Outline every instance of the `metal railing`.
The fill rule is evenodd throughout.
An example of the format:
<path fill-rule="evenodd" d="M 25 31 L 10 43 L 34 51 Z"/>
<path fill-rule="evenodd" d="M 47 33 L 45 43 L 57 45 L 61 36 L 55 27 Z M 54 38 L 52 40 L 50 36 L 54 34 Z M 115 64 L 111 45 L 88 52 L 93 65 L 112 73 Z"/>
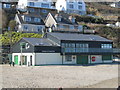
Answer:
<path fill-rule="evenodd" d="M 113 48 L 109 49 L 97 48 L 62 48 L 62 53 L 116 53 L 120 54 L 120 48 Z"/>

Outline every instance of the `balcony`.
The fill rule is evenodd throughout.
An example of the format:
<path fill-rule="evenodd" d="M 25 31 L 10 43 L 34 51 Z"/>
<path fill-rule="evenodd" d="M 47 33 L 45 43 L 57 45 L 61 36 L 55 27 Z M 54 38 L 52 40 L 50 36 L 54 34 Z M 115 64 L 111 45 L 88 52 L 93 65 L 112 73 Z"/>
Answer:
<path fill-rule="evenodd" d="M 120 48 L 113 48 L 109 49 L 95 48 L 62 48 L 62 52 L 63 54 L 68 53 L 80 53 L 80 54 L 84 53 L 89 54 L 87 53 L 92 54 L 100 54 L 104 53 L 115 54 L 120 54 Z"/>
<path fill-rule="evenodd" d="M 54 31 L 58 31 L 71 32 L 82 32 L 82 30 L 76 29 L 63 28 L 54 28 Z"/>

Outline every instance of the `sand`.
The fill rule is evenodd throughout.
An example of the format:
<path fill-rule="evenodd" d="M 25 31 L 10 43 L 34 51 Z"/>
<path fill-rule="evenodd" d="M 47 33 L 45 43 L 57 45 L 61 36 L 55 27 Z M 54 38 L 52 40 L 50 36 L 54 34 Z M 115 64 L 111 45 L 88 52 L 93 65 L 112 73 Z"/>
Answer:
<path fill-rule="evenodd" d="M 0 65 L 0 68 L 2 68 L 2 72 L 1 71 L 0 73 L 2 73 L 2 86 L 4 88 L 60 88 L 58 87 L 67 88 L 117 88 L 118 86 L 118 64 L 98 64 L 100 65 L 82 66 L 62 65 L 58 65 L 40 66 L 29 66 L 31 67 L 23 66 L 19 66 L 11 67 L 8 65 Z"/>

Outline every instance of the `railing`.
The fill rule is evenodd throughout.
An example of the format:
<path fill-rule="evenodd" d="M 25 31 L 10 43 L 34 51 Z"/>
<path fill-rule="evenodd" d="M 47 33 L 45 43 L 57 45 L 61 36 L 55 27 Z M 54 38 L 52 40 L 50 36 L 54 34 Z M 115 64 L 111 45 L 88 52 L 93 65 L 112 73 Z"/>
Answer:
<path fill-rule="evenodd" d="M 55 28 L 54 31 L 69 31 L 78 32 L 82 32 L 82 28 L 81 30 L 77 29 L 73 29 L 65 28 Z"/>
<path fill-rule="evenodd" d="M 115 53 L 120 54 L 120 48 L 115 48 L 109 49 L 95 48 L 62 48 L 62 53 Z"/>

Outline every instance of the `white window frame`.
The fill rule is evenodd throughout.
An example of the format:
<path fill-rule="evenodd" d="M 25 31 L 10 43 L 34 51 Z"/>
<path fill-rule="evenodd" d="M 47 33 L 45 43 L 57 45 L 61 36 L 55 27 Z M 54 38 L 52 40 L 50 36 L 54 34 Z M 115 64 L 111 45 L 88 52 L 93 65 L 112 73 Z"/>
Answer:
<path fill-rule="evenodd" d="M 41 3 L 41 7 L 49 8 L 50 7 L 48 3 Z"/>
<path fill-rule="evenodd" d="M 31 21 L 31 17 L 25 17 L 25 21 Z"/>
<path fill-rule="evenodd" d="M 82 5 L 78 5 L 78 9 L 82 9 Z"/>
<path fill-rule="evenodd" d="M 33 2 L 29 2 L 29 6 L 35 6 L 35 3 Z"/>
<path fill-rule="evenodd" d="M 23 29 L 24 27 L 24 30 L 28 30 L 28 26 L 24 25 Z"/>
<path fill-rule="evenodd" d="M 69 8 L 71 9 L 74 9 L 74 4 L 69 4 Z"/>
<path fill-rule="evenodd" d="M 40 18 L 34 18 L 34 22 L 40 22 Z"/>
<path fill-rule="evenodd" d="M 47 10 L 43 9 L 42 12 L 43 13 L 47 13 Z"/>
<path fill-rule="evenodd" d="M 111 49 L 112 48 L 112 44 L 101 44 L 101 48 L 106 49 Z"/>
<path fill-rule="evenodd" d="M 66 55 L 65 57 L 65 61 L 68 62 L 72 62 L 72 55 Z"/>
<path fill-rule="evenodd" d="M 72 25 L 71 25 L 68 27 L 72 30 L 74 30 L 76 28 Z"/>

